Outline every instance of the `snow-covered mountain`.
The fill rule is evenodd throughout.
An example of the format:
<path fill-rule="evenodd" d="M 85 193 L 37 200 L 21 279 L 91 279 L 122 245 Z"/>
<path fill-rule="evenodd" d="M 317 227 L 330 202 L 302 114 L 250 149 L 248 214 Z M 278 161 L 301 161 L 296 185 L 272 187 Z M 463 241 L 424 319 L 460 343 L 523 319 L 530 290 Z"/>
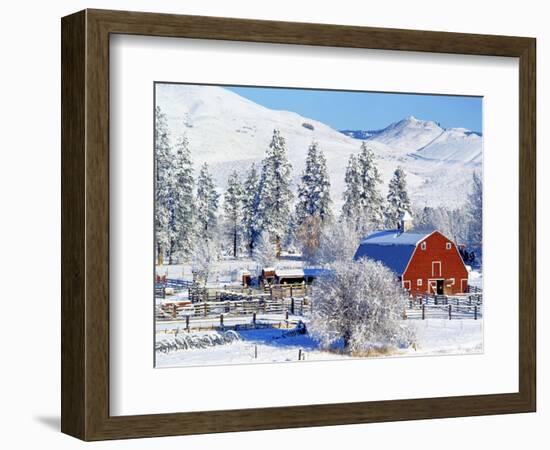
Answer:
<path fill-rule="evenodd" d="M 335 209 L 340 207 L 343 193 L 345 168 L 350 154 L 359 152 L 362 140 L 344 134 L 318 121 L 301 116 L 293 112 L 271 110 L 220 87 L 177 84 L 157 84 L 156 99 L 157 104 L 167 116 L 168 123 L 173 140 L 184 133 L 188 138 L 193 160 L 197 169 L 204 161 L 210 165 L 218 185 L 223 189 L 229 174 L 233 169 L 245 171 L 251 163 L 261 161 L 270 142 L 274 128 L 278 128 L 285 137 L 296 183 L 302 171 L 308 147 L 312 140 L 316 140 L 326 156 L 331 182 L 331 191 Z M 384 190 L 397 165 L 401 165 L 407 173 L 408 186 L 412 200 L 416 206 L 447 204 L 453 206 L 463 203 L 469 190 L 472 170 L 481 166 L 481 137 L 460 129 L 443 130 L 436 122 L 424 121 L 410 117 L 373 133 L 366 140 L 375 153 L 385 183 Z"/>
<path fill-rule="evenodd" d="M 368 140 L 374 140 L 385 144 L 394 149 L 401 150 L 408 152 L 416 150 L 427 145 L 443 133 L 444 130 L 435 122 L 431 121 L 420 120 L 412 116 L 410 116 L 402 120 L 392 124 L 382 130 L 372 133 Z"/>

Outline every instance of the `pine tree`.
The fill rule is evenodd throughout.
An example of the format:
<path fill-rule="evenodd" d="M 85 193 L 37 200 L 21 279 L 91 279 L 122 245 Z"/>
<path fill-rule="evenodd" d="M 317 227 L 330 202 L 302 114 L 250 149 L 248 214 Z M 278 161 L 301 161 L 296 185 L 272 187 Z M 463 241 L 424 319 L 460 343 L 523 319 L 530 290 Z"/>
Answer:
<path fill-rule="evenodd" d="M 269 146 L 262 164 L 262 170 L 259 185 L 258 222 L 261 232 L 266 231 L 274 238 L 277 248 L 277 254 L 280 255 L 281 247 L 280 243 L 286 229 L 288 219 L 290 212 L 293 195 L 291 189 L 291 173 L 292 167 L 288 159 L 285 140 L 281 135 L 279 130 L 274 129 L 272 140 Z"/>
<path fill-rule="evenodd" d="M 318 144 L 314 141 L 309 147 L 306 159 L 305 168 L 298 187 L 298 200 L 296 206 L 296 215 L 299 226 L 309 217 L 318 216 L 322 222 L 326 222 L 331 216 L 330 182 L 326 165 L 326 160 L 322 151 L 318 148 Z"/>
<path fill-rule="evenodd" d="M 385 213 L 386 223 L 386 227 L 391 228 L 397 228 L 400 222 L 402 215 L 406 212 L 411 213 L 411 205 L 407 191 L 406 180 L 406 175 L 401 167 L 397 167 L 389 184 L 389 189 L 387 197 L 387 207 Z"/>
<path fill-rule="evenodd" d="M 172 154 L 166 117 L 158 105 L 155 110 L 155 221 L 155 232 L 157 263 L 162 265 L 165 257 L 169 254 L 170 240 L 171 239 L 169 226 L 171 205 L 172 202 L 171 193 L 173 182 L 171 168 Z"/>
<path fill-rule="evenodd" d="M 358 158 L 358 162 L 359 174 L 361 182 L 360 203 L 362 214 L 362 219 L 364 220 L 363 231 L 367 231 L 370 229 L 376 229 L 383 225 L 383 219 L 384 201 L 379 189 L 381 182 L 381 178 L 376 164 L 374 160 L 374 154 L 371 148 L 367 146 L 364 141 L 361 146 L 361 151 Z"/>
<path fill-rule="evenodd" d="M 267 267 L 271 267 L 275 264 L 277 252 L 277 247 L 271 240 L 268 232 L 264 231 L 259 236 L 255 246 L 253 250 L 253 259 L 257 264 L 258 268 L 258 272 Z"/>
<path fill-rule="evenodd" d="M 172 199 L 170 211 L 170 260 L 175 256 L 187 261 L 193 252 L 195 210 L 194 199 L 194 185 L 193 168 L 189 148 L 188 141 L 185 137 L 181 137 L 176 144 L 171 171 L 172 175 L 171 192 Z"/>
<path fill-rule="evenodd" d="M 259 236 L 261 228 L 261 224 L 259 224 L 259 213 L 258 215 L 260 197 L 259 196 L 259 176 L 254 163 L 250 167 L 244 183 L 243 208 L 243 233 L 249 253 L 251 256 L 255 243 Z"/>
<path fill-rule="evenodd" d="M 226 220 L 229 226 L 232 243 L 232 251 L 235 258 L 237 257 L 239 242 L 242 232 L 243 207 L 244 199 L 244 191 L 238 173 L 234 170 L 228 179 L 226 192 L 224 198 L 224 211 Z"/>
<path fill-rule="evenodd" d="M 203 163 L 197 181 L 197 201 L 196 199 L 198 235 L 200 239 L 209 240 L 214 236 L 217 223 L 217 214 L 219 194 L 217 193 L 213 179 L 209 171 L 207 163 Z"/>
<path fill-rule="evenodd" d="M 342 218 L 346 221 L 355 223 L 361 212 L 360 204 L 361 192 L 361 179 L 357 157 L 353 154 L 351 154 L 348 161 L 345 176 L 345 181 L 346 187 L 343 196 L 344 203 L 342 209 Z"/>
<path fill-rule="evenodd" d="M 472 185 L 472 189 L 468 197 L 467 207 L 469 223 L 468 228 L 468 240 L 470 245 L 479 248 L 482 246 L 482 222 L 483 200 L 483 191 L 482 180 L 480 176 L 477 172 L 474 172 L 472 178 L 473 182 Z"/>

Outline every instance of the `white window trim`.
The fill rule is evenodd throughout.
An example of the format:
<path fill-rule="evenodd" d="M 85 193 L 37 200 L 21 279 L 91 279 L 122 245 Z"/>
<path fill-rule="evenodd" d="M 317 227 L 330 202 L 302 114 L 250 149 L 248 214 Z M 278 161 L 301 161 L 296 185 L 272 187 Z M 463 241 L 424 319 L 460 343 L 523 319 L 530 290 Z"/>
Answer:
<path fill-rule="evenodd" d="M 446 243 L 446 248 L 447 250 L 451 250 L 452 248 L 452 244 L 449 242 Z"/>
<path fill-rule="evenodd" d="M 441 261 L 432 261 L 432 277 L 441 277 L 442 271 L 442 265 Z M 439 270 L 438 274 L 435 273 L 435 264 L 439 264 Z"/>
<path fill-rule="evenodd" d="M 411 282 L 409 280 L 405 280 L 404 282 L 403 280 L 403 288 L 406 289 L 410 290 L 411 288 Z"/>
<path fill-rule="evenodd" d="M 421 250 L 426 250 L 427 246 L 427 245 L 425 241 L 421 243 Z"/>
<path fill-rule="evenodd" d="M 417 278 L 417 286 L 421 286 L 423 285 L 423 281 L 420 277 L 418 280 Z"/>
<path fill-rule="evenodd" d="M 446 281 L 450 282 L 450 285 L 453 286 L 455 285 L 455 278 L 450 278 Z"/>

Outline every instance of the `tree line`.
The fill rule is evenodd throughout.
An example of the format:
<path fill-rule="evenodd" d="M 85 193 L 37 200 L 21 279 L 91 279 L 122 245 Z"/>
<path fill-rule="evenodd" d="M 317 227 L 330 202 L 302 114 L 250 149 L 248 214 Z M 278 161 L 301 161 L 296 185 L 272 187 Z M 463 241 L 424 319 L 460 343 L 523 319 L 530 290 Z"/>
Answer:
<path fill-rule="evenodd" d="M 292 166 L 289 160 L 285 139 L 276 128 L 263 159 L 259 164 L 251 163 L 243 177 L 235 170 L 230 173 L 223 196 L 219 193 L 207 162 L 202 165 L 195 180 L 188 139 L 180 137 L 172 147 L 165 114 L 157 107 L 155 113 L 155 221 L 156 255 L 159 264 L 193 260 L 197 266 L 207 266 L 207 262 L 223 249 L 224 253 L 236 257 L 242 254 L 252 256 L 265 267 L 274 261 L 283 249 L 299 249 L 308 260 L 325 260 L 334 252 L 349 252 L 348 244 L 341 242 L 343 249 L 326 248 L 343 236 L 352 241 L 373 230 L 396 228 L 403 213 L 413 211 L 407 190 L 406 175 L 401 167 L 397 167 L 389 184 L 386 198 L 381 193 L 382 181 L 372 149 L 362 142 L 358 154 L 350 156 L 346 169 L 342 209 L 338 217 L 334 217 L 326 159 L 323 151 L 314 140 L 308 148 L 304 169 L 300 176 L 295 196 L 292 189 Z M 418 226 L 438 228 L 460 228 L 448 234 L 466 241 L 472 239 L 481 241 L 481 179 L 474 174 L 473 190 L 466 207 L 452 211 L 442 208 L 414 211 L 420 218 Z"/>

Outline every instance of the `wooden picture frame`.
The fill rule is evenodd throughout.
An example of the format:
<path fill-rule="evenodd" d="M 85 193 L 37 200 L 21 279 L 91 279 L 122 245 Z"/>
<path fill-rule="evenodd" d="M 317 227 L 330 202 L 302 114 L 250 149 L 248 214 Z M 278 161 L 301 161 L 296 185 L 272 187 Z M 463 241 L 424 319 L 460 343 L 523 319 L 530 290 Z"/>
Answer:
<path fill-rule="evenodd" d="M 86 440 L 130 438 L 345 424 L 526 412 L 536 411 L 536 140 L 535 106 L 536 41 L 532 38 L 281 22 L 99 10 L 86 10 L 62 18 L 62 366 L 62 432 Z M 109 38 L 110 34 L 125 34 L 256 42 L 512 57 L 519 58 L 519 165 L 520 169 L 519 210 L 519 301 L 519 391 L 514 393 L 281 407 L 132 416 L 109 416 Z"/>

